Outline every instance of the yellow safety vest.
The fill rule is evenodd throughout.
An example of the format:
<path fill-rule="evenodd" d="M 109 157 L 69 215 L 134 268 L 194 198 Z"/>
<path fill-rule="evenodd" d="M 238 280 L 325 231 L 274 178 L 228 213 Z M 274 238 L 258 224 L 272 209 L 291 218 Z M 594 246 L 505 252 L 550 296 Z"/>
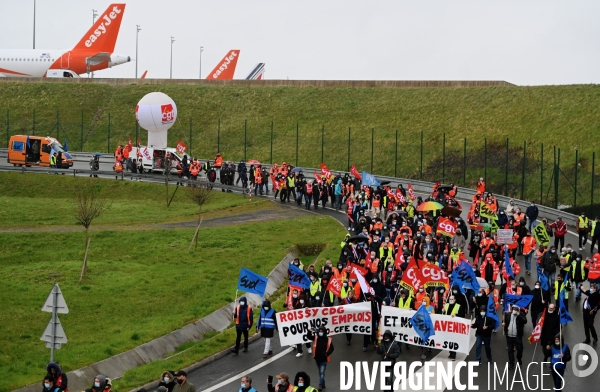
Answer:
<path fill-rule="evenodd" d="M 554 296 L 555 300 L 558 300 L 560 291 L 562 291 L 565 286 L 566 288 L 564 280 L 562 283 L 559 288 L 559 282 L 558 280 L 554 282 L 554 290 L 555 288 Z M 565 299 L 568 300 L 569 296 L 569 292 L 565 289 Z"/>
<path fill-rule="evenodd" d="M 398 308 L 410 309 L 410 297 L 408 296 L 405 298 L 400 297 L 398 301 Z"/>
<path fill-rule="evenodd" d="M 321 280 L 319 279 L 317 279 L 313 282 L 311 282 L 310 287 L 310 295 L 314 297 L 317 292 L 318 292 L 321 285 Z"/>
<path fill-rule="evenodd" d="M 578 218 L 579 224 L 579 228 L 587 228 L 588 224 L 588 218 L 586 217 L 583 218 L 583 220 L 581 216 L 579 217 Z"/>
<path fill-rule="evenodd" d="M 456 303 L 453 308 L 453 309 L 450 315 L 455 315 L 458 313 L 460 306 L 460 305 Z M 446 315 L 450 304 L 448 303 L 447 302 L 444 306 L 443 311 L 444 315 L 445 313 Z"/>

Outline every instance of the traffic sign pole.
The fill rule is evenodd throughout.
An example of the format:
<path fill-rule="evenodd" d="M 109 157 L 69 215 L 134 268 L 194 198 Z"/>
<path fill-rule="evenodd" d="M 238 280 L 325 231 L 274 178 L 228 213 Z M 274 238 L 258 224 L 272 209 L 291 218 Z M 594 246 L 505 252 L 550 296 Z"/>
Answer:
<path fill-rule="evenodd" d="M 42 308 L 42 311 L 53 313 L 49 324 L 44 331 L 40 339 L 46 342 L 46 347 L 51 348 L 50 361 L 54 362 L 54 352 L 55 348 L 61 348 L 62 344 L 67 343 L 67 338 L 58 318 L 58 314 L 68 314 L 69 311 L 61 291 L 57 283 L 55 284 Z"/>
<path fill-rule="evenodd" d="M 52 324 L 51 348 L 50 361 L 54 363 L 54 355 L 56 335 L 56 322 L 57 315 L 56 311 L 57 309 L 57 304 L 58 290 L 56 290 L 58 286 L 55 284 L 52 291 L 53 297 L 53 301 Z"/>

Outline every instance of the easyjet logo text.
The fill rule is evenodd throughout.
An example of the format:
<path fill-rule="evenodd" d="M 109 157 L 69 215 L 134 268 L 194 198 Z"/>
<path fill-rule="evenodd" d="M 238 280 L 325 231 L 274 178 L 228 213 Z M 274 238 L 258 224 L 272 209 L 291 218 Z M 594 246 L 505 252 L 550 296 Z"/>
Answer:
<path fill-rule="evenodd" d="M 229 64 L 233 61 L 237 54 L 236 52 L 232 52 L 230 55 L 226 56 L 223 62 L 220 66 L 212 76 L 216 79 L 221 73 L 227 69 Z"/>
<path fill-rule="evenodd" d="M 117 16 L 119 14 L 123 11 L 117 7 L 119 6 L 114 6 L 112 11 L 110 13 L 103 15 L 103 20 L 98 27 L 85 43 L 85 47 L 92 47 L 93 43 L 103 34 L 107 33 L 107 28 Z"/>

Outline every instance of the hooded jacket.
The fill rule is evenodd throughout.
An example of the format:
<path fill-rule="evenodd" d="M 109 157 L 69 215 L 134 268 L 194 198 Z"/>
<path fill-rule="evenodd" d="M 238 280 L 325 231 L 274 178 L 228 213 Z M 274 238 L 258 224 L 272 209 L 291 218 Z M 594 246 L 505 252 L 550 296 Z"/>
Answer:
<path fill-rule="evenodd" d="M 176 379 L 174 375 L 175 371 L 169 370 L 164 372 L 163 372 L 159 381 L 158 387 L 163 386 L 167 389 L 167 392 L 172 392 L 176 384 Z M 165 383 L 164 381 L 164 377 L 168 377 L 169 379 L 169 383 Z"/>
<path fill-rule="evenodd" d="M 105 376 L 101 375 L 97 375 L 96 377 L 99 381 L 99 387 L 95 387 L 94 383 L 92 383 L 92 387 L 88 390 L 94 392 L 107 392 L 111 390 L 111 386 L 107 383 L 107 379 Z M 87 389 L 86 388 L 86 392 L 88 391 Z"/>
<path fill-rule="evenodd" d="M 304 392 L 312 392 L 317 390 L 315 388 L 310 386 L 310 377 L 306 372 L 300 371 L 295 375 L 294 382 L 295 387 L 294 387 L 293 391 Z M 302 377 L 304 381 L 302 386 L 298 386 L 299 378 Z"/>
<path fill-rule="evenodd" d="M 64 391 L 68 391 L 68 381 L 67 376 L 62 370 L 59 364 L 55 362 L 49 362 L 46 367 L 48 375 L 52 380 L 54 384 L 53 391 L 58 392 Z M 54 373 L 51 371 L 54 370 Z"/>
<path fill-rule="evenodd" d="M 400 347 L 394 339 L 393 335 L 390 330 L 385 330 L 382 341 L 377 348 L 377 353 L 381 355 L 382 360 L 387 361 L 395 362 L 400 354 Z M 390 339 L 387 342 L 386 339 Z"/>

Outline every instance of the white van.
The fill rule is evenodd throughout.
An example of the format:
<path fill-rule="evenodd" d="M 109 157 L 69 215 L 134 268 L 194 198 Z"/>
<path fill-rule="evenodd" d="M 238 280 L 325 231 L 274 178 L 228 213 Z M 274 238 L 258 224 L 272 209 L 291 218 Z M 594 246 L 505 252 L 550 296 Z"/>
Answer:
<path fill-rule="evenodd" d="M 141 156 L 144 172 L 148 173 L 151 172 L 164 173 L 167 152 L 168 153 L 177 160 L 171 165 L 171 173 L 177 174 L 177 163 L 182 161 L 184 155 L 180 155 L 175 148 L 170 148 L 160 149 L 151 147 L 141 146 L 140 145 L 139 150 Z M 134 159 L 139 162 L 138 150 L 137 146 L 133 148 L 129 155 L 130 159 Z"/>
<path fill-rule="evenodd" d="M 51 69 L 46 72 L 46 77 L 49 78 L 79 78 L 80 76 L 76 73 L 72 71 L 65 69 Z"/>

